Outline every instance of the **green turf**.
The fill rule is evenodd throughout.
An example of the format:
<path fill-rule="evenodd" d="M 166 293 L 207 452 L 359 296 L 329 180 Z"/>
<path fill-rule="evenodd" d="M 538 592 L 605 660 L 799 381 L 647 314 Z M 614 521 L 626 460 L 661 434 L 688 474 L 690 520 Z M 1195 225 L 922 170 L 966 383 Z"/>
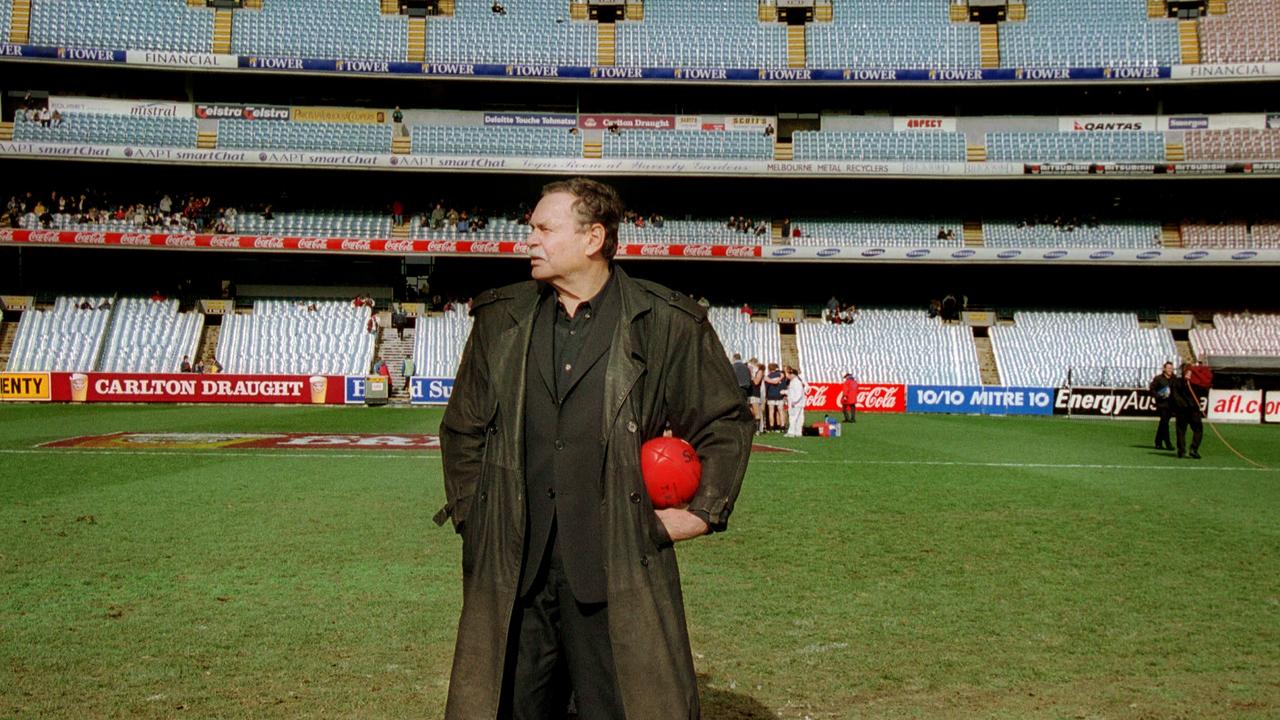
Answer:
<path fill-rule="evenodd" d="M 1171 718 L 1272 718 L 1280 716 L 1280 471 L 1255 469 L 1231 453 L 1208 429 L 1203 461 L 1179 460 L 1149 447 L 1152 422 L 866 415 L 837 440 L 761 438 L 803 453 L 755 455 L 729 533 L 681 545 L 686 603 L 707 718 Z M 441 716 L 460 598 L 457 537 L 428 520 L 443 500 L 438 457 L 428 452 L 192 452 L 120 454 L 32 449 L 37 443 L 78 435 L 123 431 L 433 432 L 440 416 L 434 409 L 4 406 L 0 417 L 0 717 L 400 718 Z M 1226 440 L 1255 462 L 1280 469 L 1280 429 L 1221 425 Z"/>

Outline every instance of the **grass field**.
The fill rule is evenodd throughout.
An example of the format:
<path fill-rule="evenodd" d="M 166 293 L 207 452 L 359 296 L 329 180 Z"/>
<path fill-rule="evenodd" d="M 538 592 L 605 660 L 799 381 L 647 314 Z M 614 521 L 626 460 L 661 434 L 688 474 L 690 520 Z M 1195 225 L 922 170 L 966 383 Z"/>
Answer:
<path fill-rule="evenodd" d="M 1223 436 L 1266 471 L 1237 459 L 1207 430 L 1203 461 L 1180 460 L 1151 448 L 1152 423 L 1050 419 L 866 415 L 840 440 L 761 438 L 801 452 L 756 454 L 728 532 L 680 546 L 688 614 L 707 718 L 1280 718 L 1280 427 L 1222 426 Z M 432 718 L 441 716 L 460 601 L 459 542 L 429 519 L 444 500 L 438 456 L 428 451 L 112 451 L 35 449 L 46 440 L 117 431 L 222 432 L 434 432 L 440 416 L 434 409 L 5 406 L 0 418 L 0 717 Z"/>

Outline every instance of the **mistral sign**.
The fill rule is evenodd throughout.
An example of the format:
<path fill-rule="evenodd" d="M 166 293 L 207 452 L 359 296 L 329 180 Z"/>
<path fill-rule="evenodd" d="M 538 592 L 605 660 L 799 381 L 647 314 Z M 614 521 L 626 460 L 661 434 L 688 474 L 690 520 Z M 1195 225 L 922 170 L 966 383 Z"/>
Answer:
<path fill-rule="evenodd" d="M 998 415 L 1053 415 L 1054 388 L 1028 388 L 993 386 L 959 386 L 911 385 L 907 393 L 907 413 L 952 413 Z"/>

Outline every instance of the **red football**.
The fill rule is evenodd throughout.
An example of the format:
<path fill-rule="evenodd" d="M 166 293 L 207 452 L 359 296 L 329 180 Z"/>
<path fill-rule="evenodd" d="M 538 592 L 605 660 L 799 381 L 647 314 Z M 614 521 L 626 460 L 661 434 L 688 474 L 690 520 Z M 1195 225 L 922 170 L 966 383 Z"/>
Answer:
<path fill-rule="evenodd" d="M 686 504 L 693 498 L 699 486 L 701 474 L 701 463 L 693 447 L 682 439 L 671 437 L 657 437 L 645 443 L 641 449 L 641 471 L 653 506 L 658 509 L 674 507 Z"/>

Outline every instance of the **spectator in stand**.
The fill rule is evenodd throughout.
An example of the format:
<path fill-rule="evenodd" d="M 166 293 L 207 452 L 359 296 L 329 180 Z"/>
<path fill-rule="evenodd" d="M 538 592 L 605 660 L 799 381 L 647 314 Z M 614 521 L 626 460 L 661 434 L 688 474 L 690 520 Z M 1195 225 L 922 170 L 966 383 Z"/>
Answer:
<path fill-rule="evenodd" d="M 392 219 L 393 225 L 398 226 L 403 224 L 403 220 L 404 206 L 401 200 L 397 199 L 392 202 L 391 209 Z"/>
<path fill-rule="evenodd" d="M 492 5 L 491 8 L 492 13 L 499 15 L 506 15 L 507 11 L 504 6 L 500 3 L 495 1 Z"/>
<path fill-rule="evenodd" d="M 787 366 L 785 372 L 787 383 L 787 402 L 789 421 L 786 437 L 801 437 L 804 421 L 807 385 L 801 378 L 798 368 Z"/>
<path fill-rule="evenodd" d="M 203 360 L 197 359 L 197 361 L 192 365 L 191 372 L 198 374 L 202 374 L 205 373 L 205 365 Z"/>
<path fill-rule="evenodd" d="M 204 372 L 208 374 L 217 374 L 222 372 L 222 367 L 216 357 L 212 357 L 205 366 Z"/>
<path fill-rule="evenodd" d="M 404 115 L 400 107 L 398 105 L 394 107 L 392 115 L 393 123 L 399 125 L 403 123 Z"/>
<path fill-rule="evenodd" d="M 377 363 L 376 372 L 386 379 L 389 392 L 391 387 L 390 380 L 391 375 L 388 363 L 382 358 L 378 358 Z"/>
<path fill-rule="evenodd" d="M 765 391 L 766 423 L 766 431 L 780 431 L 786 427 L 786 421 L 783 404 L 782 385 L 784 376 L 776 363 L 768 363 L 767 370 L 763 380 Z"/>
<path fill-rule="evenodd" d="M 193 369 L 192 365 L 190 361 L 189 356 L 183 354 L 180 367 L 180 372 L 185 373 L 191 373 Z"/>
<path fill-rule="evenodd" d="M 92 310 L 93 306 L 88 300 L 84 300 L 77 306 L 79 310 Z"/>
<path fill-rule="evenodd" d="M 748 303 L 744 303 L 740 310 L 739 309 L 740 314 L 745 314 L 750 319 L 753 315 L 753 311 L 751 307 Z"/>
<path fill-rule="evenodd" d="M 437 201 L 430 215 L 430 228 L 434 230 L 439 230 L 443 228 L 446 213 L 443 201 Z"/>
<path fill-rule="evenodd" d="M 97 307 L 98 310 L 107 310 L 111 309 L 112 305 L 109 299 L 104 299 Z"/>
<path fill-rule="evenodd" d="M 856 423 L 856 403 L 859 390 L 859 384 L 856 377 L 851 373 L 847 373 L 844 377 L 844 381 L 842 385 L 842 398 L 841 403 L 844 416 L 844 422 L 851 423 Z"/>
<path fill-rule="evenodd" d="M 154 289 L 153 292 L 149 298 L 152 302 L 162 302 L 167 299 L 165 295 L 161 293 L 160 289 Z"/>

